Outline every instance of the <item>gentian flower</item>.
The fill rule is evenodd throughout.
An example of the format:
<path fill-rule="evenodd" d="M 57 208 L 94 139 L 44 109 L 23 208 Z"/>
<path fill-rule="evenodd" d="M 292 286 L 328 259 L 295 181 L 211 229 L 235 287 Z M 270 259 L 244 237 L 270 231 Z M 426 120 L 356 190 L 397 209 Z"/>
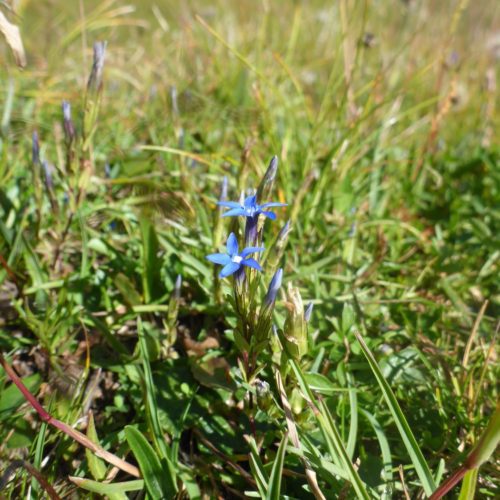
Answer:
<path fill-rule="evenodd" d="M 227 250 L 227 254 L 218 253 L 205 256 L 210 262 L 224 266 L 219 275 L 220 278 L 224 278 L 240 270 L 244 266 L 245 266 L 262 271 L 261 267 L 255 259 L 248 257 L 250 255 L 257 252 L 261 252 L 265 249 L 262 247 L 248 247 L 244 249 L 239 253 L 238 243 L 235 234 L 231 233 L 228 238 L 226 246 Z"/>
<path fill-rule="evenodd" d="M 221 201 L 217 205 L 230 208 L 222 217 L 235 216 L 242 216 L 246 217 L 245 234 L 245 244 L 248 246 L 253 246 L 258 244 L 258 225 L 259 215 L 262 215 L 272 220 L 276 219 L 274 212 L 267 210 L 268 208 L 286 206 L 286 204 L 273 202 L 260 205 L 257 202 L 257 195 L 250 195 L 242 203 Z"/>
<path fill-rule="evenodd" d="M 275 220 L 276 216 L 274 212 L 265 210 L 272 207 L 280 207 L 287 206 L 287 204 L 275 202 L 265 203 L 261 205 L 257 204 L 257 195 L 252 195 L 245 198 L 243 204 L 236 202 L 229 202 L 221 201 L 217 205 L 231 209 L 222 216 L 226 217 L 231 216 L 241 216 L 253 218 L 263 215 L 271 220 Z"/>

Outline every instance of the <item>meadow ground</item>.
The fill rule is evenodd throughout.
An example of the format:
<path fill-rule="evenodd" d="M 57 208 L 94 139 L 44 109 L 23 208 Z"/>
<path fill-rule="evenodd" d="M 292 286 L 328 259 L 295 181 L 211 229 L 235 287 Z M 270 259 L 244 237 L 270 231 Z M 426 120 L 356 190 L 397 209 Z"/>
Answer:
<path fill-rule="evenodd" d="M 0 488 L 2 498 L 247 498 L 424 498 L 462 465 L 496 411 L 498 394 L 498 290 L 500 175 L 495 119 L 497 69 L 500 56 L 499 5 L 494 1 L 214 1 L 24 1 L 0 3 L 9 21 L 20 26 L 28 64 L 21 72 L 2 37 L 0 153 L 0 384 Z M 219 279 L 220 269 L 205 257 L 222 250 L 231 231 L 240 238 L 254 217 L 222 217 L 221 195 L 232 202 L 260 186 L 257 202 L 286 202 L 253 241 L 267 249 L 254 255 L 263 269 Z M 449 498 L 499 498 L 498 466 L 492 458 L 468 473 Z M 273 155 L 279 160 L 273 188 L 264 174 Z M 498 441 L 498 409 L 495 426 L 483 444 Z"/>

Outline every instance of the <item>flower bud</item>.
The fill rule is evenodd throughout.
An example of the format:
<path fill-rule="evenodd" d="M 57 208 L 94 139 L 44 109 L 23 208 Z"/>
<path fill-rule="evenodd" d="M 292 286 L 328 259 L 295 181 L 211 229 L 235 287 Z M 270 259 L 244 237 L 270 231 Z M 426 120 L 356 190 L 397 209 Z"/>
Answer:
<path fill-rule="evenodd" d="M 34 131 L 32 135 L 32 162 L 35 166 L 40 164 L 40 152 L 39 139 L 37 131 Z"/>
<path fill-rule="evenodd" d="M 312 313 L 314 305 L 311 301 L 306 308 L 304 315 L 304 320 L 305 318 L 306 323 L 309 323 Z"/>
<path fill-rule="evenodd" d="M 45 184 L 48 191 L 52 191 L 54 186 L 53 184 L 52 169 L 51 167 L 45 159 L 42 163 L 42 167 L 44 174 Z"/>
<path fill-rule="evenodd" d="M 227 176 L 224 176 L 222 182 L 221 187 L 221 191 L 219 201 L 226 201 L 228 196 L 228 180 Z M 222 207 L 220 209 L 222 212 Z"/>
<path fill-rule="evenodd" d="M 172 107 L 172 113 L 176 116 L 180 115 L 179 114 L 178 99 L 178 95 L 176 86 L 171 86 L 170 89 L 170 95 Z"/>
<path fill-rule="evenodd" d="M 283 271 L 281 267 L 274 275 L 269 286 L 268 291 L 264 300 L 264 307 L 272 307 L 276 300 L 277 295 L 282 283 L 282 279 Z"/>
<path fill-rule="evenodd" d="M 284 334 L 285 342 L 289 355 L 299 361 L 308 351 L 308 344 L 307 325 L 305 317 L 303 304 L 299 289 L 293 286 L 289 282 L 287 293 L 287 316 L 284 327 Z"/>
<path fill-rule="evenodd" d="M 257 203 L 259 204 L 268 200 L 270 197 L 274 182 L 277 172 L 278 164 L 278 160 L 277 156 L 273 156 L 257 190 Z"/>
<path fill-rule="evenodd" d="M 53 172 L 53 168 L 45 159 L 42 163 L 42 167 L 44 175 L 44 182 L 52 209 L 56 213 L 58 209 L 58 206 L 54 191 L 54 186 L 52 172 Z"/>
<path fill-rule="evenodd" d="M 63 124 L 66 140 L 69 144 L 72 142 L 75 136 L 75 130 L 74 125 L 71 118 L 71 104 L 67 101 L 62 101 L 63 119 Z"/>
<path fill-rule="evenodd" d="M 102 76 L 104 64 L 105 57 L 105 53 L 107 42 L 95 42 L 93 48 L 93 64 L 90 76 L 87 85 L 88 91 L 93 91 L 95 92 L 101 89 L 102 83 Z"/>
<path fill-rule="evenodd" d="M 272 315 L 277 295 L 282 283 L 283 270 L 280 268 L 274 275 L 269 286 L 268 291 L 264 299 L 262 307 L 259 316 L 256 329 L 255 330 L 256 338 L 259 343 L 269 340 L 272 324 Z"/>
<path fill-rule="evenodd" d="M 174 296 L 176 301 L 178 301 L 180 300 L 181 292 L 182 280 L 182 276 L 179 274 L 176 279 L 176 280 L 174 288 Z"/>
<path fill-rule="evenodd" d="M 267 412 L 271 406 L 272 402 L 272 396 L 269 384 L 265 381 L 256 378 L 255 383 L 256 395 L 256 399 L 257 405 L 262 412 Z"/>
<path fill-rule="evenodd" d="M 82 147 L 83 151 L 87 151 L 91 144 L 92 137 L 96 131 L 101 98 L 103 87 L 103 72 L 106 46 L 106 42 L 96 42 L 94 45 L 94 54 L 93 63 L 87 86 L 87 90 L 85 98 L 85 104 L 83 120 L 83 128 L 82 133 L 84 141 Z"/>
<path fill-rule="evenodd" d="M 267 268 L 272 271 L 278 266 L 283 256 L 285 248 L 287 244 L 288 240 L 292 228 L 290 220 L 282 227 L 275 241 L 270 250 L 269 254 L 267 258 Z"/>

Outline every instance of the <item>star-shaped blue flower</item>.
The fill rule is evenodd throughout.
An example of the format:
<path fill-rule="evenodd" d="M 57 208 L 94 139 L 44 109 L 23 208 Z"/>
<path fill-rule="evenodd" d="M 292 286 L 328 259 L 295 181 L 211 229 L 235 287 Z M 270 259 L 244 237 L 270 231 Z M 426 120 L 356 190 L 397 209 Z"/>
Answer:
<path fill-rule="evenodd" d="M 262 247 L 248 247 L 244 249 L 239 254 L 237 238 L 232 232 L 228 238 L 226 246 L 227 250 L 227 254 L 218 253 L 205 256 L 210 262 L 224 266 L 219 275 L 220 278 L 224 278 L 236 272 L 243 266 L 251 267 L 260 271 L 263 269 L 255 259 L 247 257 L 255 252 L 261 252 L 265 249 Z"/>
<path fill-rule="evenodd" d="M 243 204 L 236 202 L 219 202 L 218 205 L 224 207 L 231 208 L 222 217 L 233 216 L 241 216 L 254 218 L 261 214 L 272 220 L 276 220 L 276 215 L 274 212 L 265 210 L 272 207 L 280 207 L 287 206 L 287 204 L 283 203 L 274 202 L 258 205 L 256 201 L 256 195 L 246 197 Z"/>

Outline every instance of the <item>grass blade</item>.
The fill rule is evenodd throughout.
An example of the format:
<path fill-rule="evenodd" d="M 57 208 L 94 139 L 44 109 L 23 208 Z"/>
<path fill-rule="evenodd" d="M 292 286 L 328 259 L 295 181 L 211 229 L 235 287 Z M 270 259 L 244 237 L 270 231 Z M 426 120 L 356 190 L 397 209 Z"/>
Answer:
<path fill-rule="evenodd" d="M 269 478 L 265 470 L 261 461 L 255 440 L 252 436 L 248 441 L 250 448 L 250 457 L 249 461 L 253 476 L 257 485 L 258 490 L 262 498 L 265 498 L 268 488 Z"/>
<path fill-rule="evenodd" d="M 392 390 L 383 375 L 374 357 L 359 332 L 354 332 L 357 339 L 382 391 L 384 397 L 394 419 L 409 455 L 426 494 L 430 496 L 436 487 L 432 474 L 422 453 L 407 421 Z"/>
<path fill-rule="evenodd" d="M 288 440 L 288 436 L 289 435 L 285 434 L 280 444 L 272 469 L 269 481 L 269 488 L 266 496 L 266 500 L 279 500 L 280 498 L 281 485 L 282 473 L 284 462 L 286 447 Z"/>
<path fill-rule="evenodd" d="M 70 476 L 69 479 L 79 487 L 84 489 L 104 496 L 116 495 L 130 491 L 141 491 L 144 487 L 144 480 L 135 480 L 123 482 L 111 483 L 104 483 L 84 478 Z"/>
<path fill-rule="evenodd" d="M 358 424 L 358 411 L 357 394 L 355 389 L 352 383 L 352 377 L 349 376 L 349 392 L 348 390 L 350 409 L 350 424 L 348 438 L 346 448 L 349 457 L 352 460 L 354 453 L 357 438 Z"/>
<path fill-rule="evenodd" d="M 474 500 L 475 496 L 476 485 L 478 476 L 478 469 L 476 468 L 467 472 L 464 477 L 462 484 L 461 490 L 459 495 L 458 500 Z"/>
<path fill-rule="evenodd" d="M 169 481 L 172 487 L 176 490 L 177 474 L 172 459 L 171 450 L 168 446 L 162 434 L 160 422 L 158 417 L 159 413 L 156 400 L 154 382 L 149 357 L 145 334 L 141 318 L 139 317 L 137 321 L 138 326 L 139 344 L 141 355 L 143 359 L 143 364 L 146 395 L 146 406 L 148 418 L 157 450 L 159 451 L 168 468 L 169 476 Z"/>
<path fill-rule="evenodd" d="M 358 498 L 367 500 L 370 498 L 362 481 L 357 471 L 354 467 L 344 446 L 339 432 L 330 411 L 324 401 L 320 401 L 320 410 L 322 414 L 322 420 L 326 417 L 325 421 L 323 423 L 323 427 L 330 440 L 332 441 L 337 453 L 340 458 L 345 470 L 348 474 L 352 485 Z"/>
<path fill-rule="evenodd" d="M 373 415 L 365 410 L 361 409 L 361 413 L 365 416 L 372 426 L 373 428 L 379 443 L 382 455 L 383 462 L 382 477 L 386 484 L 385 491 L 381 496 L 382 500 L 388 500 L 392 497 L 391 492 L 393 480 L 393 475 L 392 456 L 388 440 L 384 432 L 383 428 Z"/>
<path fill-rule="evenodd" d="M 291 365 L 299 382 L 299 384 L 304 393 L 309 399 L 313 407 L 314 413 L 317 419 L 336 465 L 340 465 L 347 475 L 355 491 L 358 498 L 366 500 L 370 499 L 363 482 L 353 465 L 345 448 L 332 416 L 324 401 L 320 401 L 319 406 L 298 365 L 294 360 L 290 360 Z"/>
<path fill-rule="evenodd" d="M 125 435 L 131 449 L 139 465 L 140 470 L 143 476 L 145 485 L 148 492 L 152 498 L 173 498 L 176 492 L 168 480 L 168 475 L 166 476 L 161 464 L 160 460 L 153 448 L 142 434 L 135 427 L 129 426 L 125 426 Z"/>
<path fill-rule="evenodd" d="M 90 450 L 86 449 L 85 451 L 89 469 L 92 475 L 96 480 L 101 481 L 105 478 L 107 469 L 103 461 L 93 454 Z M 94 414 L 90 413 L 89 418 L 87 429 L 87 437 L 92 441 L 100 445 L 100 444 L 96 430 L 93 415 Z"/>

